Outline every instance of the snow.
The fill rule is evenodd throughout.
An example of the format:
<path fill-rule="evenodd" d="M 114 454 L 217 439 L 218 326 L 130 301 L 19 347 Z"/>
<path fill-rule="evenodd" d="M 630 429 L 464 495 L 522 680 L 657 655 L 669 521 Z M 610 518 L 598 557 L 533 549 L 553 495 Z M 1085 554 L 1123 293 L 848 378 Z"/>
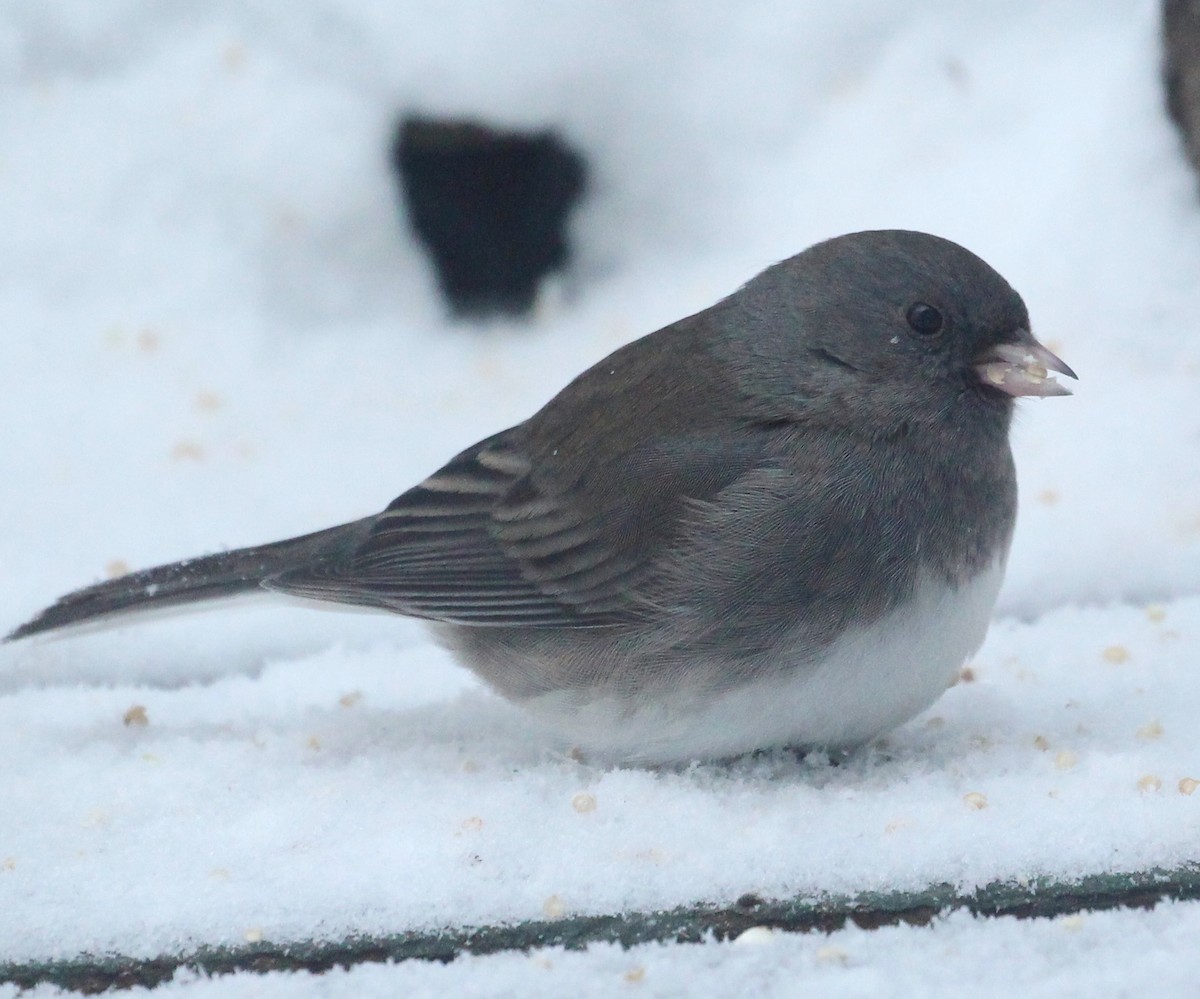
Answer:
<path fill-rule="evenodd" d="M 779 757 L 669 770 L 603 768 L 579 762 L 450 662 L 414 621 L 259 601 L 0 649 L 0 957 L 16 961 L 109 951 L 148 956 L 262 935 L 271 942 L 506 921 L 737 898 L 852 892 L 1168 867 L 1195 860 L 1200 821 L 1197 664 L 1200 644 L 1200 206 L 1159 90 L 1156 7 L 1147 2 L 785 4 L 415 3 L 208 3 L 11 2 L 0 10 L 0 427 L 0 631 L 120 562 L 133 567 L 312 530 L 374 511 L 468 443 L 525 417 L 583 367 L 626 340 L 711 303 L 772 261 L 836 232 L 900 225 L 956 238 L 997 267 L 1027 298 L 1037 334 L 1081 374 L 1074 398 L 1022 403 L 1014 440 L 1022 491 L 1021 517 L 996 622 L 964 681 L 923 715 L 844 765 Z M 1180 902 L 1149 913 L 1087 914 L 1076 924 L 950 918 L 934 927 L 773 939 L 761 949 L 724 944 L 488 957 L 275 979 L 280 993 L 481 992 L 506 981 L 525 994 L 611 989 L 634 966 L 660 994 L 699 976 L 714 992 L 808 982 L 832 995 L 941 993 L 1005 967 L 999 988 L 1071 995 L 1053 969 L 1090 953 L 1078 984 L 1182 994 L 1200 907 Z M 574 226 L 581 265 L 548 290 L 532 323 L 450 324 L 427 264 L 403 227 L 383 151 L 400 109 L 481 115 L 508 125 L 557 124 L 595 160 L 596 190 Z M 168 988 L 236 995 L 259 980 L 178 981 Z"/>
<path fill-rule="evenodd" d="M 152 994 L 200 999 L 230 999 L 266 995 L 290 999 L 346 995 L 370 999 L 400 995 L 416 998 L 452 995 L 470 999 L 487 996 L 560 997 L 751 995 L 768 999 L 812 995 L 868 999 L 916 996 L 952 999 L 967 994 L 985 999 L 1005 999 L 1015 993 L 1035 999 L 1090 999 L 1098 995 L 1194 995 L 1195 968 L 1185 955 L 1193 954 L 1200 927 L 1200 905 L 1169 902 L 1153 912 L 1108 911 L 1037 920 L 992 920 L 956 913 L 927 928 L 900 926 L 868 931 L 850 928 L 831 934 L 792 935 L 754 929 L 732 942 L 682 946 L 651 944 L 625 950 L 615 945 L 593 945 L 585 953 L 550 949 L 460 959 L 449 965 L 416 961 L 395 965 L 364 965 L 315 977 L 305 973 L 203 978 L 184 972 Z M 32 999 L 63 994 L 45 986 L 21 994 Z M 1 999 L 17 999 L 13 989 L 0 986 Z M 134 988 L 132 997 L 151 994 Z"/>

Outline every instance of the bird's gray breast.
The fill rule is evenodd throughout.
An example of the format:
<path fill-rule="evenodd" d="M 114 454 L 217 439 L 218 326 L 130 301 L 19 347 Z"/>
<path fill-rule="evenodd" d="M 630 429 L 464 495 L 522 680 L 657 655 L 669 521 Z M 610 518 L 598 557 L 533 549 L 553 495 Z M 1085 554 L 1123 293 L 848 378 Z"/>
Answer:
<path fill-rule="evenodd" d="M 528 706 L 571 741 L 616 758 L 659 760 L 738 753 L 778 742 L 839 747 L 865 741 L 932 704 L 983 638 L 1003 573 L 1016 503 L 1009 451 L 921 462 L 902 450 L 832 447 L 806 450 L 802 462 L 766 461 L 711 498 L 688 506 L 678 532 L 640 588 L 628 595 L 640 613 L 617 627 L 560 631 L 439 626 L 438 631 L 459 656 L 499 692 Z"/>

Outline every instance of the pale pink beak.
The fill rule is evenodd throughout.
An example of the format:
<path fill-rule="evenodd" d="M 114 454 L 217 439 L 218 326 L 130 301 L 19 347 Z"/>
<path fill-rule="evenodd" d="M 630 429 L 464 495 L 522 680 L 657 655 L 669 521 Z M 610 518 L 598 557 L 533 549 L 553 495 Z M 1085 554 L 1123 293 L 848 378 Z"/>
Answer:
<path fill-rule="evenodd" d="M 973 366 L 982 383 L 1014 396 L 1036 396 L 1041 397 L 1071 395 L 1071 390 L 1050 376 L 1051 370 L 1076 380 L 1077 376 L 1069 366 L 1035 339 L 1028 331 L 1020 330 L 1018 342 L 1000 344 L 992 347 L 974 359 Z"/>

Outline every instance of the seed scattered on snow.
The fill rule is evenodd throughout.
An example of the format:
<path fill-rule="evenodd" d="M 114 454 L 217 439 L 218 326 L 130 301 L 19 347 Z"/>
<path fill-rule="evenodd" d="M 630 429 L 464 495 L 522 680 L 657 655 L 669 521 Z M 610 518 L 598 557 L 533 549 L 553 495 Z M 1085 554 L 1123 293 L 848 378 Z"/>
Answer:
<path fill-rule="evenodd" d="M 566 912 L 566 906 L 561 897 L 555 894 L 546 898 L 542 906 L 544 914 L 548 917 L 554 919 L 561 918 Z"/>
<path fill-rule="evenodd" d="M 221 397 L 216 392 L 209 390 L 202 390 L 195 395 L 193 402 L 196 409 L 202 412 L 213 412 L 219 409 L 221 405 Z"/>
<path fill-rule="evenodd" d="M 121 559 L 113 559 L 105 565 L 105 573 L 108 578 L 113 579 L 121 577 L 128 574 L 130 570 L 128 563 Z"/>
<path fill-rule="evenodd" d="M 1148 619 L 1153 622 L 1160 622 L 1164 620 L 1166 616 L 1166 609 L 1159 605 L 1150 605 L 1145 608 L 1145 612 Z"/>
<path fill-rule="evenodd" d="M 1063 750 L 1056 754 L 1054 762 L 1056 769 L 1063 770 L 1071 769 L 1076 766 L 1078 762 L 1078 758 L 1076 754 L 1068 750 Z"/>
<path fill-rule="evenodd" d="M 1038 735 L 1033 740 L 1033 746 L 1040 751 L 1045 752 L 1049 750 L 1049 742 L 1044 736 Z"/>
<path fill-rule="evenodd" d="M 623 975 L 623 980 L 629 983 L 637 983 L 642 981 L 645 977 L 646 971 L 643 966 L 636 966 L 626 971 Z"/>
<path fill-rule="evenodd" d="M 1182 794 L 1191 796 L 1200 786 L 1200 781 L 1189 777 L 1184 777 L 1178 783 L 1178 791 Z"/>
<path fill-rule="evenodd" d="M 825 964 L 835 964 L 844 965 L 848 963 L 849 959 L 849 954 L 844 950 L 835 946 L 826 945 L 818 948 L 814 955 L 817 962 Z"/>
<path fill-rule="evenodd" d="M 572 808 L 577 812 L 581 814 L 589 813 L 595 811 L 597 807 L 597 800 L 593 794 L 586 792 L 581 792 L 574 795 L 571 801 Z"/>
<path fill-rule="evenodd" d="M 1162 782 L 1160 778 L 1153 774 L 1146 774 L 1138 780 L 1137 785 L 1138 789 L 1143 793 L 1151 793 L 1159 791 L 1162 786 Z"/>
<path fill-rule="evenodd" d="M 183 460 L 202 461 L 205 457 L 205 451 L 202 445 L 194 441 L 184 440 L 174 445 L 170 452 L 170 459 L 178 461 Z"/>
<path fill-rule="evenodd" d="M 156 351 L 160 344 L 160 336 L 158 332 L 152 328 L 148 327 L 139 331 L 136 337 L 136 344 L 138 349 L 145 353 L 152 353 Z"/>
<path fill-rule="evenodd" d="M 1112 645 L 1105 648 L 1103 652 L 1103 657 L 1105 661 L 1114 664 L 1122 664 L 1129 660 L 1129 651 L 1125 646 L 1119 645 Z"/>
<path fill-rule="evenodd" d="M 484 825 L 484 820 L 480 817 L 474 815 L 463 820 L 461 826 L 464 831 L 476 832 L 481 830 Z"/>
<path fill-rule="evenodd" d="M 964 683 L 969 683 L 974 682 L 977 678 L 977 674 L 973 667 L 969 666 L 964 666 L 960 672 L 959 677 L 960 681 Z"/>
<path fill-rule="evenodd" d="M 322 747 L 319 738 L 315 735 L 310 735 L 306 741 L 307 748 L 314 751 L 319 751 Z"/>
<path fill-rule="evenodd" d="M 123 724 L 127 727 L 140 727 L 148 725 L 148 718 L 146 709 L 143 705 L 135 704 L 126 711 L 123 716 Z"/>
<path fill-rule="evenodd" d="M 1138 729 L 1136 733 L 1137 738 L 1144 741 L 1151 741 L 1159 739 L 1163 734 L 1164 730 L 1162 726 L 1156 719 Z"/>
<path fill-rule="evenodd" d="M 363 696 L 360 691 L 351 691 L 341 696 L 338 702 L 341 707 L 346 708 L 353 707 L 361 701 Z"/>
<path fill-rule="evenodd" d="M 1085 922 L 1084 916 L 1080 914 L 1072 914 L 1062 918 L 1060 922 L 1061 927 L 1070 932 L 1077 932 L 1082 929 Z"/>
<path fill-rule="evenodd" d="M 970 792 L 963 796 L 964 803 L 970 808 L 974 810 L 980 810 L 988 807 L 988 801 L 985 795 L 979 792 Z"/>
<path fill-rule="evenodd" d="M 264 938 L 264 931 L 259 927 L 250 927 L 244 931 L 243 936 L 248 943 L 260 943 Z"/>

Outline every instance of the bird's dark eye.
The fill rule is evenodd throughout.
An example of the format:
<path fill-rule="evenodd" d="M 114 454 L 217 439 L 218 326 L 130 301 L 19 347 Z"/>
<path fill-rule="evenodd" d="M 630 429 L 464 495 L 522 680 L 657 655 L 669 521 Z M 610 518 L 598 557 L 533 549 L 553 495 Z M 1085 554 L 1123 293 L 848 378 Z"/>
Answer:
<path fill-rule="evenodd" d="M 906 314 L 907 321 L 912 329 L 917 333 L 924 336 L 929 336 L 937 333 L 942 329 L 944 322 L 943 316 L 937 308 L 922 302 L 916 302 L 909 307 Z"/>

